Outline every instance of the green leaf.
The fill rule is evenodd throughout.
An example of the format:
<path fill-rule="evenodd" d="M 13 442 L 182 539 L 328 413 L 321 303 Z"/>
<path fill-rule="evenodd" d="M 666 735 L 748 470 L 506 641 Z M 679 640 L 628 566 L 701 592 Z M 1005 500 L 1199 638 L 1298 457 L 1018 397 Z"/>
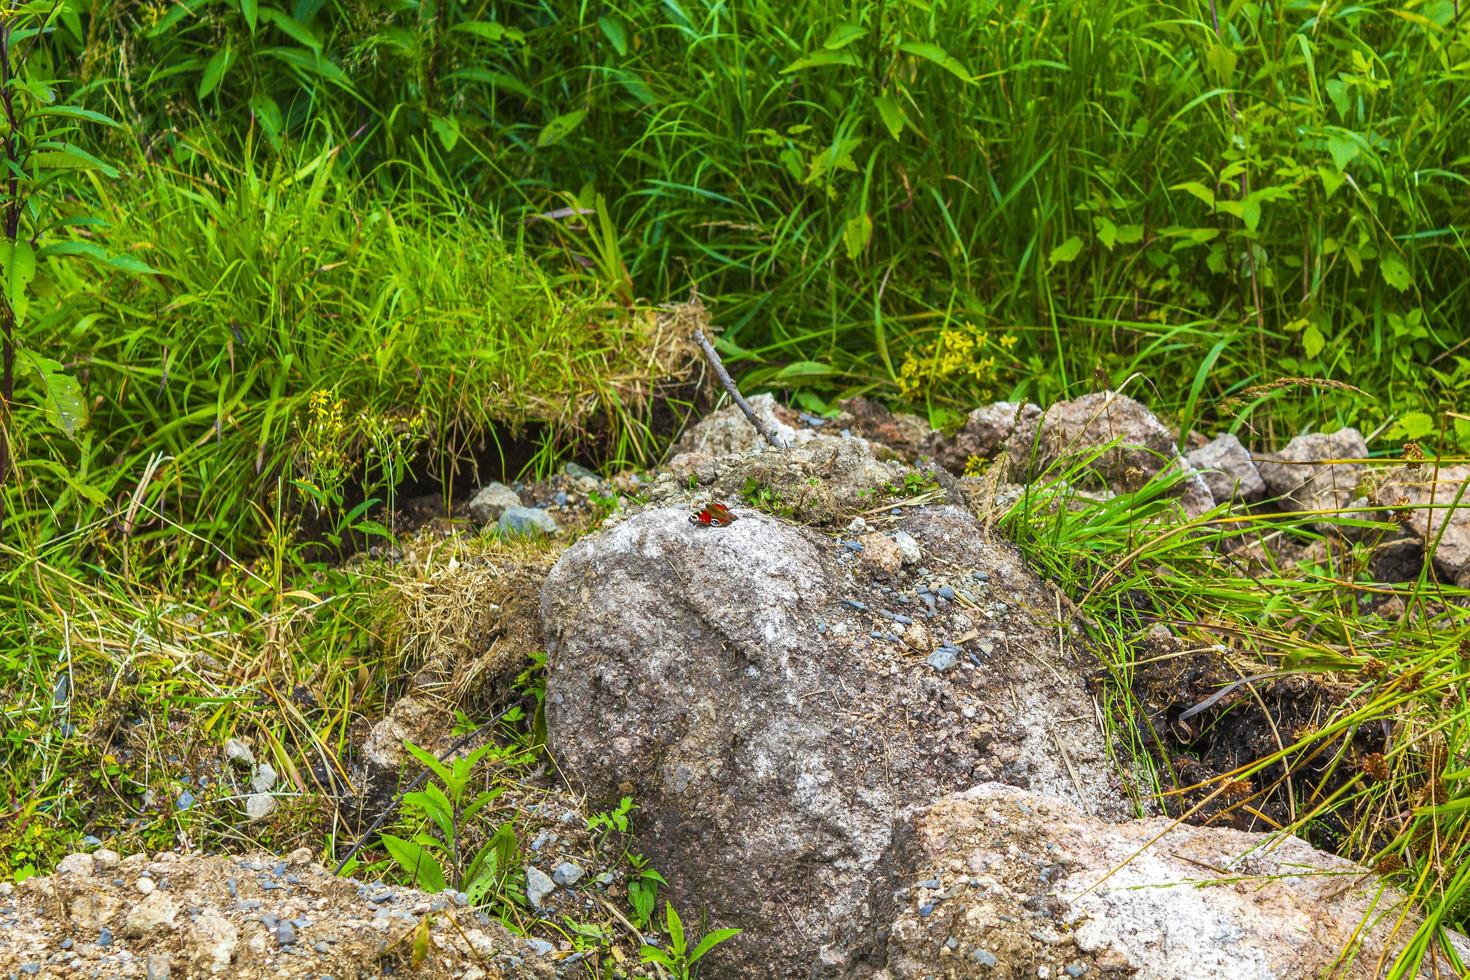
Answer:
<path fill-rule="evenodd" d="M 1349 136 L 1339 135 L 1328 136 L 1327 147 L 1336 168 L 1339 173 L 1343 172 L 1351 161 L 1357 157 L 1361 151 L 1361 146 L 1357 140 Z"/>
<path fill-rule="evenodd" d="M 855 54 L 845 51 L 827 51 L 823 50 L 796 60 L 781 70 L 781 74 L 789 74 L 811 68 L 820 68 L 840 65 L 854 67 L 860 66 L 861 62 Z"/>
<path fill-rule="evenodd" d="M 321 42 L 310 29 L 282 11 L 272 7 L 265 7 L 258 12 L 261 19 L 274 26 L 284 34 L 320 55 L 322 46 Z"/>
<path fill-rule="evenodd" d="M 1388 285 L 1400 292 L 1408 291 L 1412 282 L 1412 276 L 1406 265 L 1399 258 L 1392 256 L 1387 256 L 1380 260 L 1379 267 L 1382 277 Z"/>
<path fill-rule="evenodd" d="M 830 364 L 812 361 L 796 361 L 786 365 L 773 376 L 773 380 L 786 380 L 801 379 L 830 376 L 834 371 Z"/>
<path fill-rule="evenodd" d="M 227 45 L 218 50 L 210 59 L 201 77 L 197 91 L 197 97 L 202 100 L 215 90 L 222 80 L 232 60 L 232 49 Z"/>
<path fill-rule="evenodd" d="M 906 115 L 894 97 L 888 93 L 874 97 L 874 103 L 882 121 L 894 140 L 898 140 L 908 121 Z"/>
<path fill-rule="evenodd" d="M 16 352 L 16 367 L 18 371 L 30 374 L 42 393 L 42 408 L 48 422 L 73 440 L 86 421 L 86 404 L 80 385 L 75 378 L 66 373 L 62 363 L 19 347 Z"/>
<path fill-rule="evenodd" d="M 667 931 L 670 937 L 671 948 L 676 956 L 682 956 L 686 949 L 686 941 L 682 922 L 671 902 L 666 902 L 666 921 Z"/>
<path fill-rule="evenodd" d="M 427 892 L 434 893 L 443 891 L 446 886 L 442 868 L 437 859 L 421 844 L 384 833 L 380 837 L 385 847 L 396 862 L 411 875 L 416 885 Z"/>
<path fill-rule="evenodd" d="M 451 770 L 447 767 L 433 754 L 410 742 L 405 740 L 404 748 L 435 774 L 441 781 L 448 783 L 452 781 L 453 777 Z"/>
<path fill-rule="evenodd" d="M 1206 60 L 1212 69 L 1219 84 L 1226 86 L 1230 85 L 1238 60 L 1238 55 L 1233 51 L 1218 43 L 1211 46 L 1206 55 Z"/>
<path fill-rule="evenodd" d="M 525 84 L 511 76 L 503 73 L 481 68 L 466 68 L 450 73 L 449 78 L 459 80 L 477 82 L 487 84 L 513 92 L 529 100 L 533 98 L 533 93 Z"/>
<path fill-rule="evenodd" d="M 536 144 L 538 148 L 554 145 L 559 143 L 579 127 L 587 114 L 587 110 L 582 109 L 560 115 L 554 118 L 543 127 L 537 138 Z"/>
<path fill-rule="evenodd" d="M 253 118 L 273 144 L 278 144 L 283 125 L 283 118 L 280 110 L 274 99 L 264 94 L 258 94 L 251 97 L 249 105 Z"/>
<path fill-rule="evenodd" d="M 246 21 L 251 34 L 254 35 L 256 28 L 258 16 L 258 0 L 240 0 L 239 4 L 241 13 Z"/>
<path fill-rule="evenodd" d="M 96 123 L 112 127 L 118 127 L 122 125 L 105 114 L 93 110 L 71 105 L 60 105 L 40 108 L 32 111 L 31 115 L 38 116 L 61 117 Z"/>
<path fill-rule="evenodd" d="M 1069 263 L 1076 259 L 1083 247 L 1083 241 L 1079 236 L 1073 235 L 1052 249 L 1048 258 L 1049 266 Z"/>
<path fill-rule="evenodd" d="M 1433 417 L 1427 413 L 1420 411 L 1414 411 L 1403 414 L 1390 428 L 1386 434 L 1389 439 L 1419 440 L 1431 435 L 1435 430 L 1435 423 Z"/>
<path fill-rule="evenodd" d="M 1196 181 L 1189 181 L 1170 186 L 1168 190 L 1183 190 L 1193 195 L 1212 209 L 1215 205 L 1215 195 L 1211 189 Z"/>
<path fill-rule="evenodd" d="M 460 134 L 457 122 L 451 117 L 433 115 L 430 119 L 430 124 L 446 152 L 451 151 L 458 142 Z"/>
<path fill-rule="evenodd" d="M 963 81 L 969 83 L 973 81 L 973 76 L 963 64 L 952 56 L 943 48 L 935 44 L 924 42 L 904 42 L 898 46 L 901 51 L 929 61 L 943 68 Z"/>
<path fill-rule="evenodd" d="M 36 255 L 30 243 L 22 239 L 14 243 L 0 240 L 0 259 L 3 263 L 5 272 L 5 293 L 13 314 L 15 327 L 19 329 L 25 320 L 30 300 L 29 286 L 34 278 Z"/>
<path fill-rule="evenodd" d="M 848 22 L 843 22 L 834 27 L 823 42 L 823 47 L 828 50 L 838 50 L 856 41 L 867 33 L 862 26 Z"/>
<path fill-rule="evenodd" d="M 704 936 L 691 952 L 688 959 L 690 966 L 694 964 L 715 946 L 739 934 L 742 930 L 738 928 L 724 928 L 714 930 Z"/>
<path fill-rule="evenodd" d="M 161 271 L 130 255 L 120 254 L 116 255 L 109 255 L 106 260 L 106 264 L 122 271 L 140 275 L 153 275 L 162 274 Z"/>
<path fill-rule="evenodd" d="M 1319 328 L 1314 324 L 1308 324 L 1302 332 L 1302 339 L 1304 351 L 1308 358 L 1315 358 L 1320 354 L 1325 345 L 1325 339 Z"/>
<path fill-rule="evenodd" d="M 525 37 L 524 32 L 517 28 L 509 27 L 493 21 L 481 21 L 477 20 L 464 22 L 454 25 L 453 30 L 464 32 L 492 41 L 510 40 L 515 43 L 524 42 Z"/>
<path fill-rule="evenodd" d="M 865 212 L 850 219 L 845 223 L 844 234 L 844 243 L 849 259 L 856 260 L 864 251 L 872 238 L 873 224 L 870 216 Z"/>
<path fill-rule="evenodd" d="M 609 14 L 605 14 L 597 17 L 597 23 L 602 32 L 619 56 L 626 56 L 629 49 L 627 32 L 621 20 Z"/>
<path fill-rule="evenodd" d="M 112 179 L 119 177 L 119 171 L 88 152 L 70 144 L 56 141 L 45 141 L 38 145 L 42 148 L 31 154 L 29 160 L 37 171 L 49 170 L 95 170 Z"/>

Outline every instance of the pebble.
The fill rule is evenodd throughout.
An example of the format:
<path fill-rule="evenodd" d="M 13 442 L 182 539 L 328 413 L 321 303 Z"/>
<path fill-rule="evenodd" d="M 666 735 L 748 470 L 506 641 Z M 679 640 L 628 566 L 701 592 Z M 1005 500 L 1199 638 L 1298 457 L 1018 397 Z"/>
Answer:
<path fill-rule="evenodd" d="M 269 762 L 261 762 L 256 766 L 251 779 L 251 787 L 258 793 L 264 793 L 273 788 L 277 781 L 278 777 L 276 772 Z"/>
<path fill-rule="evenodd" d="M 916 539 L 906 531 L 899 530 L 893 533 L 892 538 L 899 550 L 903 564 L 908 565 L 917 565 L 922 559 L 922 551 Z"/>
<path fill-rule="evenodd" d="M 848 550 L 855 553 L 860 553 L 864 551 L 864 547 L 861 542 L 854 540 L 848 540 L 843 543 L 843 547 Z"/>
<path fill-rule="evenodd" d="M 271 815 L 277 806 L 277 800 L 267 792 L 258 792 L 250 795 L 246 798 L 245 809 L 248 822 L 257 822 L 265 819 Z"/>
<path fill-rule="evenodd" d="M 327 954 L 331 949 L 325 941 L 317 941 L 313 946 L 313 950 L 319 954 Z"/>
<path fill-rule="evenodd" d="M 537 938 L 527 938 L 527 944 L 538 954 L 544 956 L 549 954 L 555 950 L 555 946 L 546 940 Z"/>
<path fill-rule="evenodd" d="M 994 968 L 998 963 L 997 958 L 992 954 L 986 950 L 977 948 L 971 955 L 972 960 L 980 966 L 987 968 Z"/>
<path fill-rule="evenodd" d="M 39 973 L 41 966 L 40 962 L 30 962 L 21 965 L 20 972 L 29 975 L 34 975 Z"/>
<path fill-rule="evenodd" d="M 144 876 L 139 878 L 136 883 L 136 888 L 138 892 L 146 896 L 154 892 L 156 888 L 155 882 L 149 877 Z"/>
<path fill-rule="evenodd" d="M 296 927 L 290 921 L 282 921 L 277 924 L 275 930 L 277 942 L 284 947 L 294 945 L 298 940 Z"/>
<path fill-rule="evenodd" d="M 923 904 L 919 907 L 918 912 L 921 917 L 926 917 L 932 913 L 935 907 L 935 903 L 931 901 Z"/>
<path fill-rule="evenodd" d="M 255 765 L 255 758 L 251 749 L 243 742 L 238 739 L 231 738 L 224 743 L 223 750 L 227 762 L 240 767 L 247 769 Z"/>
<path fill-rule="evenodd" d="M 933 668 L 941 673 L 949 671 L 956 665 L 958 659 L 957 652 L 953 648 L 941 647 L 932 652 L 927 659 L 927 663 Z"/>
<path fill-rule="evenodd" d="M 1087 971 L 1087 965 L 1079 962 L 1071 964 L 1064 968 L 1064 972 L 1069 976 L 1075 978 L 1083 976 Z"/>
<path fill-rule="evenodd" d="M 74 853 L 66 856 L 58 864 L 56 869 L 58 873 L 66 874 L 89 875 L 94 872 L 96 863 L 94 855 L 83 853 Z"/>
<path fill-rule="evenodd" d="M 533 865 L 527 865 L 526 870 L 526 894 L 533 907 L 539 909 L 543 901 L 549 896 L 556 886 L 554 881 L 542 871 Z"/>
<path fill-rule="evenodd" d="M 953 601 L 956 595 L 955 590 L 950 585 L 942 585 L 936 590 L 936 594 L 941 598 L 947 601 Z"/>
<path fill-rule="evenodd" d="M 552 874 L 553 881 L 558 885 L 565 887 L 570 887 L 576 884 L 583 876 L 585 872 L 581 867 L 572 862 L 564 862 L 556 867 Z"/>
<path fill-rule="evenodd" d="M 195 798 L 190 791 L 186 789 L 180 793 L 176 800 L 176 805 L 179 810 L 189 810 L 195 802 Z"/>
<path fill-rule="evenodd" d="M 852 599 L 843 599 L 842 604 L 847 607 L 858 611 L 868 611 L 868 606 L 864 603 L 858 600 Z"/>
<path fill-rule="evenodd" d="M 542 508 L 521 507 L 508 507 L 502 512 L 497 522 L 497 529 L 504 535 L 548 535 L 558 533 L 559 527 L 554 518 Z"/>
<path fill-rule="evenodd" d="M 110 947 L 113 942 L 113 935 L 110 929 L 106 927 L 101 927 L 99 934 L 98 945 L 102 947 Z"/>

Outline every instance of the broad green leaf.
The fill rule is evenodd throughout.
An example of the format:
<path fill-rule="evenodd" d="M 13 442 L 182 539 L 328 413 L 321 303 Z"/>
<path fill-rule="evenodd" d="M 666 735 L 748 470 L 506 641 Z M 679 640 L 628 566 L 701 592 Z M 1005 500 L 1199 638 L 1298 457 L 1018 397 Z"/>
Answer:
<path fill-rule="evenodd" d="M 425 891 L 435 893 L 443 891 L 446 886 L 442 868 L 437 859 L 421 844 L 384 833 L 380 835 L 385 848 L 397 863 L 411 875 L 417 885 Z"/>
<path fill-rule="evenodd" d="M 1097 215 L 1092 219 L 1097 235 L 1097 240 L 1111 252 L 1118 240 L 1118 227 L 1108 217 Z"/>
<path fill-rule="evenodd" d="M 873 223 L 870 216 L 865 212 L 848 220 L 845 225 L 844 232 L 844 243 L 849 258 L 855 260 L 864 252 L 871 239 L 873 228 Z"/>
<path fill-rule="evenodd" d="M 1400 292 L 1407 291 L 1412 283 L 1412 276 L 1406 265 L 1399 258 L 1392 256 L 1387 256 L 1380 260 L 1379 266 L 1382 277 L 1387 284 Z"/>
<path fill-rule="evenodd" d="M 1325 339 L 1319 328 L 1314 324 L 1308 324 L 1302 332 L 1302 340 L 1304 352 L 1308 358 L 1315 358 L 1320 354 L 1325 345 Z"/>
<path fill-rule="evenodd" d="M 796 361 L 786 365 L 774 376 L 774 380 L 787 380 L 818 377 L 831 375 L 834 371 L 830 365 L 825 363 L 812 361 Z"/>
<path fill-rule="evenodd" d="M 687 947 L 685 935 L 682 922 L 671 902 L 666 902 L 666 925 L 671 947 L 676 956 L 682 956 Z"/>
<path fill-rule="evenodd" d="M 30 243 L 23 239 L 14 243 L 6 242 L 0 243 L 0 258 L 4 261 L 6 293 L 13 314 L 15 327 L 19 328 L 24 324 L 30 301 L 30 285 L 35 275 L 35 251 Z"/>
<path fill-rule="evenodd" d="M 44 246 L 36 253 L 39 260 L 53 256 L 83 256 L 105 262 L 109 257 L 109 253 L 102 247 L 94 242 L 79 240 L 66 240 Z"/>
<path fill-rule="evenodd" d="M 839 24 L 831 30 L 823 43 L 823 47 L 828 50 L 838 50 L 850 44 L 864 36 L 867 32 L 862 26 L 848 22 Z"/>
<path fill-rule="evenodd" d="M 742 930 L 738 928 L 721 928 L 707 933 L 699 942 L 689 954 L 688 962 L 692 966 L 715 946 L 739 934 Z"/>
<path fill-rule="evenodd" d="M 559 143 L 579 127 L 587 114 L 587 110 L 583 109 L 563 114 L 554 118 L 543 127 L 538 136 L 537 141 L 538 148 L 549 146 Z"/>
<path fill-rule="evenodd" d="M 1214 191 L 1197 181 L 1188 181 L 1179 184 L 1171 185 L 1168 190 L 1183 190 L 1194 196 L 1211 208 L 1215 206 L 1216 201 Z"/>
<path fill-rule="evenodd" d="M 519 29 L 503 25 L 493 21 L 476 21 L 463 22 L 455 25 L 452 29 L 458 31 L 469 33 L 482 38 L 493 41 L 509 40 L 516 43 L 522 43 L 525 38 L 524 32 Z"/>
<path fill-rule="evenodd" d="M 321 42 L 309 28 L 285 13 L 273 7 L 266 7 L 259 10 L 259 17 L 302 45 L 319 54 L 321 50 Z"/>
<path fill-rule="evenodd" d="M 1431 435 L 1435 430 L 1435 423 L 1433 417 L 1427 413 L 1420 411 L 1412 411 L 1404 414 L 1392 425 L 1386 434 L 1390 439 L 1419 440 Z"/>
<path fill-rule="evenodd" d="M 138 275 L 155 275 L 162 274 L 161 271 L 130 255 L 120 254 L 116 255 L 109 255 L 106 260 L 107 265 L 120 270 Z"/>
<path fill-rule="evenodd" d="M 602 32 L 619 56 L 626 56 L 629 49 L 627 31 L 621 20 L 610 14 L 603 14 L 597 18 L 597 23 Z"/>
<path fill-rule="evenodd" d="M 1328 138 L 1327 142 L 1328 150 L 1339 173 L 1343 172 L 1351 161 L 1358 156 L 1361 151 L 1361 147 L 1358 141 L 1348 136 L 1334 135 Z"/>
<path fill-rule="evenodd" d="M 38 117 L 45 116 L 67 118 L 96 123 L 112 127 L 120 127 L 121 124 L 104 114 L 93 110 L 71 105 L 61 105 L 57 106 L 49 106 L 33 110 L 31 114 Z"/>
<path fill-rule="evenodd" d="M 405 741 L 404 748 L 429 769 L 442 781 L 446 783 L 451 782 L 453 778 L 452 771 L 441 762 L 436 756 L 411 742 Z"/>
<path fill-rule="evenodd" d="M 861 62 L 855 54 L 847 51 L 827 51 L 823 50 L 796 60 L 781 70 L 781 74 L 789 74 L 811 68 L 817 68 L 841 65 L 855 67 L 860 66 Z"/>
<path fill-rule="evenodd" d="M 226 44 L 210 58 L 202 75 L 197 90 L 197 97 L 202 100 L 215 90 L 222 80 L 231 63 L 232 57 L 232 49 Z"/>
<path fill-rule="evenodd" d="M 450 74 L 449 78 L 487 84 L 513 92 L 529 100 L 533 98 L 533 93 L 525 84 L 511 76 L 503 73 L 481 68 L 471 68 L 459 69 Z"/>
<path fill-rule="evenodd" d="M 938 45 L 925 42 L 904 42 L 898 46 L 901 51 L 929 61 L 941 67 L 968 83 L 973 81 L 973 76 L 963 64 Z"/>
<path fill-rule="evenodd" d="M 430 124 L 446 152 L 451 151 L 457 143 L 460 135 L 458 126 L 454 118 L 435 115 L 430 117 Z"/>
<path fill-rule="evenodd" d="M 874 103 L 885 126 L 894 140 L 898 140 L 908 121 L 906 115 L 894 97 L 888 94 L 884 94 L 874 97 Z"/>
<path fill-rule="evenodd" d="M 118 171 L 89 152 L 67 143 L 52 141 L 43 141 L 36 152 L 32 153 L 29 159 L 36 171 L 53 170 L 95 170 L 112 179 L 119 177 Z"/>
<path fill-rule="evenodd" d="M 1319 166 L 1316 171 L 1322 182 L 1326 197 L 1331 198 L 1346 180 L 1340 170 L 1334 170 L 1325 166 Z"/>
<path fill-rule="evenodd" d="M 1084 244 L 1080 236 L 1074 235 L 1052 249 L 1048 258 L 1049 266 L 1070 263 L 1080 254 Z"/>
<path fill-rule="evenodd" d="M 258 0 L 240 0 L 240 10 L 253 37 L 256 29 L 258 15 Z"/>
<path fill-rule="evenodd" d="M 1240 218 L 1249 230 L 1255 230 L 1259 225 L 1261 214 L 1261 200 L 1253 194 L 1240 202 Z"/>
<path fill-rule="evenodd" d="M 61 363 L 20 347 L 16 352 L 16 366 L 19 372 L 30 374 L 42 393 L 42 407 L 48 422 L 73 439 L 86 421 L 86 404 L 80 385 L 75 378 L 66 373 Z"/>
<path fill-rule="evenodd" d="M 1238 61 L 1238 55 L 1233 51 L 1218 43 L 1211 46 L 1206 55 L 1206 60 L 1212 69 L 1219 84 L 1229 86 Z"/>

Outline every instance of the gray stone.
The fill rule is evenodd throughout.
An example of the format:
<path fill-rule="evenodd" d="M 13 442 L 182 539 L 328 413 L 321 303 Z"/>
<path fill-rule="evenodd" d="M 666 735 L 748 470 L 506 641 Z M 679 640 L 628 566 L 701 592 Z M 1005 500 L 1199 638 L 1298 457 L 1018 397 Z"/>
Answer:
<path fill-rule="evenodd" d="M 1208 487 L 1179 454 L 1171 431 L 1135 399 L 1108 390 L 1053 404 L 1038 418 L 1016 425 L 1007 440 L 1010 481 L 1028 484 L 1045 474 L 1056 476 L 1062 468 L 1081 465 L 1110 491 L 1117 493 L 1136 492 L 1158 474 L 1173 470 L 1185 470 L 1185 475 L 1172 489 L 1186 515 L 1195 518 L 1215 504 Z M 1078 490 L 1090 489 L 1078 484 Z"/>
<path fill-rule="evenodd" d="M 526 870 L 526 889 L 527 897 L 533 907 L 539 909 L 544 901 L 554 890 L 556 886 L 555 882 L 542 871 L 533 865 L 527 865 Z"/>
<path fill-rule="evenodd" d="M 956 666 L 958 658 L 957 652 L 954 648 L 944 647 L 933 651 L 927 658 L 928 665 L 942 673 L 950 670 Z"/>
<path fill-rule="evenodd" d="M 912 535 L 900 530 L 894 533 L 892 537 L 898 548 L 904 565 L 918 565 L 923 559 L 922 549 Z"/>
<path fill-rule="evenodd" d="M 1266 486 L 1249 452 L 1233 433 L 1224 433 L 1187 455 L 1186 460 L 1201 476 L 1216 501 L 1223 502 L 1237 500 L 1249 503 L 1263 499 L 1266 494 Z"/>
<path fill-rule="evenodd" d="M 1435 466 L 1431 461 L 1397 469 L 1377 491 L 1378 500 L 1384 505 L 1397 508 L 1404 514 L 1404 527 L 1413 536 L 1421 555 L 1432 546 L 1434 567 L 1443 578 L 1461 587 L 1470 587 L 1470 487 L 1470 465 L 1463 464 Z"/>
<path fill-rule="evenodd" d="M 268 793 L 261 792 L 248 795 L 245 801 L 245 810 L 248 822 L 253 823 L 264 820 L 272 814 L 278 805 L 275 797 Z"/>
<path fill-rule="evenodd" d="M 66 856 L 58 864 L 56 869 L 58 873 L 88 876 L 94 874 L 96 863 L 94 855 L 85 853 L 74 853 Z"/>
<path fill-rule="evenodd" d="M 248 769 L 255 765 L 255 758 L 251 749 L 240 739 L 231 738 L 224 743 L 223 750 L 227 762 L 241 768 Z"/>
<path fill-rule="evenodd" d="M 147 958 L 146 974 L 147 980 L 169 980 L 171 973 L 171 966 L 169 954 L 163 952 L 149 954 Z"/>
<path fill-rule="evenodd" d="M 549 535 L 557 533 L 559 528 L 553 517 L 543 509 L 517 506 L 508 508 L 500 514 L 497 524 L 500 533 L 508 535 Z"/>
<path fill-rule="evenodd" d="M 123 935 L 131 937 L 140 937 L 160 929 L 173 929 L 179 909 L 178 903 L 164 891 L 156 891 L 147 895 L 127 912 L 123 928 Z"/>
<path fill-rule="evenodd" d="M 186 931 L 184 939 L 184 951 L 192 966 L 198 971 L 210 974 L 219 974 L 229 967 L 234 956 L 239 937 L 238 928 L 215 906 L 207 906 L 195 917 Z"/>
<path fill-rule="evenodd" d="M 261 762 L 255 768 L 251 777 L 251 787 L 258 793 L 263 793 L 269 791 L 275 786 L 278 776 L 271 764 L 267 762 Z"/>
<path fill-rule="evenodd" d="M 522 501 L 514 490 L 500 482 L 492 482 L 478 490 L 468 503 L 468 509 L 473 519 L 480 524 L 487 524 L 497 520 L 506 509 L 522 507 Z"/>
<path fill-rule="evenodd" d="M 764 440 L 736 405 L 727 405 L 702 419 L 678 438 L 671 452 L 672 456 L 688 453 L 699 453 L 716 458 L 742 453 L 764 447 Z M 768 392 L 751 396 L 748 401 L 756 415 L 786 448 L 796 446 L 814 438 L 813 430 L 793 427 L 796 417 L 781 405 Z"/>
<path fill-rule="evenodd" d="M 962 428 L 949 437 L 936 432 L 925 447 L 939 465 L 956 472 L 963 472 L 971 458 L 989 460 L 999 453 L 1017 426 L 1034 426 L 1041 413 L 1040 407 L 1031 403 L 997 402 L 972 410 Z"/>
<path fill-rule="evenodd" d="M 585 872 L 580 866 L 572 862 L 563 862 L 553 870 L 552 879 L 558 886 L 569 887 L 574 886 L 583 876 Z"/>
<path fill-rule="evenodd" d="M 910 902 L 893 903 L 883 921 L 847 932 L 852 969 L 836 974 L 848 980 L 877 976 L 957 976 L 940 950 L 952 935 L 977 966 L 997 968 L 1003 976 L 1125 976 L 1143 980 L 1189 977 L 1265 980 L 1327 976 L 1377 977 L 1377 964 L 1393 962 L 1423 920 L 1402 893 L 1359 865 L 1314 849 L 1298 838 L 1178 823 L 1167 817 L 1119 822 L 1084 814 L 1075 804 L 999 783 L 984 783 L 901 816 L 896 847 L 876 871 L 875 892 L 889 895 L 917 878 L 937 876 L 950 888 L 936 894 L 928 917 Z M 1463 958 L 1470 957 L 1470 941 L 1448 929 L 1442 934 Z M 1428 961 L 1405 976 L 1435 976 Z M 969 887 L 967 875 L 983 876 L 984 887 Z M 1353 967 L 1343 969 L 1343 950 L 1351 950 Z"/>
<path fill-rule="evenodd" d="M 1004 627 L 1009 656 L 971 671 L 919 669 L 902 643 L 868 639 L 875 613 L 842 602 L 851 589 L 851 569 L 828 536 L 751 510 L 717 534 L 690 526 L 684 506 L 652 507 L 574 544 L 558 561 L 542 589 L 542 634 L 550 655 L 545 702 L 550 750 L 596 809 L 631 793 L 640 803 L 635 846 L 658 867 L 679 867 L 670 896 L 676 907 L 711 909 L 709 928 L 740 925 L 745 932 L 701 961 L 706 978 L 808 976 L 817 949 L 848 923 L 867 921 L 887 899 L 867 873 L 893 845 L 894 816 L 906 808 L 987 779 L 1013 779 L 1121 816 L 1125 811 L 1093 713 L 1075 710 L 1087 701 L 1085 671 L 1070 649 L 1059 656 L 1056 627 L 1028 611 L 1054 609 L 1057 600 L 1010 545 L 984 533 L 975 518 L 954 507 L 916 507 L 894 528 L 913 536 L 934 568 L 985 569 L 996 591 L 1014 601 Z M 958 605 L 948 605 L 927 627 L 938 635 L 964 636 Z M 977 721 L 959 719 L 964 707 L 978 708 Z M 833 625 L 826 636 L 817 631 L 818 619 Z"/>
<path fill-rule="evenodd" d="M 1333 433 L 1301 435 L 1291 440 L 1278 452 L 1266 456 L 1256 455 L 1255 463 L 1269 493 L 1291 510 L 1324 511 L 1324 519 L 1316 523 L 1324 532 L 1335 527 L 1349 537 L 1360 537 L 1363 529 L 1344 527 L 1330 519 L 1334 513 L 1367 503 L 1357 493 L 1364 476 L 1365 465 L 1357 461 L 1367 458 L 1368 450 L 1362 435 L 1354 428 L 1344 428 Z M 1344 516 L 1369 517 L 1366 513 Z"/>
<path fill-rule="evenodd" d="M 533 937 L 528 939 L 527 942 L 531 949 L 536 953 L 543 956 L 550 954 L 555 950 L 555 946 L 551 943 L 545 940 Z"/>
<path fill-rule="evenodd" d="M 295 925 L 290 921 L 279 921 L 275 928 L 275 933 L 276 939 L 279 945 L 285 947 L 295 945 L 298 940 L 297 931 Z"/>
<path fill-rule="evenodd" d="M 100 848 L 92 853 L 95 869 L 100 872 L 113 869 L 120 863 L 121 857 L 116 851 L 105 848 Z"/>

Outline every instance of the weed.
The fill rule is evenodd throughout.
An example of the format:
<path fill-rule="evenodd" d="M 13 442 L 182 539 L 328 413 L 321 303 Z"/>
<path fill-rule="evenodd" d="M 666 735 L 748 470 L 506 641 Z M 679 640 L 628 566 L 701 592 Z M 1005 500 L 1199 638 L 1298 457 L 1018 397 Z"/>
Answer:
<path fill-rule="evenodd" d="M 705 934 L 691 949 L 688 945 L 682 922 L 671 903 L 666 902 L 666 927 L 671 947 L 667 950 L 645 944 L 640 948 L 640 957 L 644 963 L 656 963 L 667 969 L 677 980 L 688 980 L 693 977 L 699 960 L 716 946 L 738 935 L 742 930 L 735 928 L 725 928 L 713 930 Z"/>

